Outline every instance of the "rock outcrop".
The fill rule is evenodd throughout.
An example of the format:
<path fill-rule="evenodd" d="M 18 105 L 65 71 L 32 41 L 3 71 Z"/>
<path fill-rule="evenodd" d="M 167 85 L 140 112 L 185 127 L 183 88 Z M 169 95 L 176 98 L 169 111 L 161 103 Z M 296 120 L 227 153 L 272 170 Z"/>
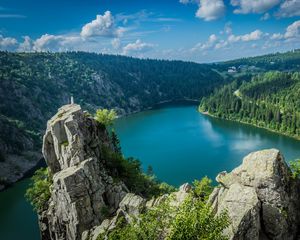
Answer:
<path fill-rule="evenodd" d="M 48 209 L 41 213 L 39 217 L 42 239 L 61 240 L 65 239 L 72 240 L 80 239 L 83 232 L 101 223 L 105 217 L 105 213 L 111 213 L 115 211 L 128 190 L 122 182 L 114 183 L 114 181 L 105 168 L 105 157 L 103 154 L 103 148 L 111 148 L 108 134 L 105 128 L 86 113 L 82 111 L 79 105 L 71 104 L 66 105 L 59 109 L 58 113 L 48 122 L 43 144 L 43 153 L 46 161 L 53 176 L 53 183 L 51 191 L 51 196 Z"/>
<path fill-rule="evenodd" d="M 225 210 L 228 212 L 231 220 L 231 225 L 226 231 L 230 238 L 236 240 L 242 239 L 245 240 L 267 239 L 274 240 L 284 240 L 295 239 L 300 230 L 300 184 L 298 180 L 292 178 L 290 170 L 279 151 L 274 149 L 255 152 L 250 154 L 243 159 L 243 164 L 229 173 L 223 172 L 218 175 L 216 179 L 220 184 L 220 187 L 215 188 L 210 197 L 210 201 L 214 211 L 218 214 Z"/>

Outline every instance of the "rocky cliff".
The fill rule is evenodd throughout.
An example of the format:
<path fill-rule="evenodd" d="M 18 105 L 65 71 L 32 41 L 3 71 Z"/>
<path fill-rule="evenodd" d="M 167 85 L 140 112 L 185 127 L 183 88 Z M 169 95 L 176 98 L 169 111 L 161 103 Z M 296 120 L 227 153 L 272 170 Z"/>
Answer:
<path fill-rule="evenodd" d="M 43 212 L 39 216 L 42 239 L 80 239 L 82 232 L 100 223 L 104 218 L 104 210 L 111 212 L 115 211 L 121 201 L 128 191 L 125 185 L 121 182 L 115 183 L 111 176 L 107 172 L 105 166 L 105 160 L 102 153 L 104 147 L 110 148 L 110 141 L 105 127 L 100 124 L 83 112 L 78 104 L 63 106 L 53 118 L 48 123 L 43 145 L 43 153 L 46 161 L 53 176 L 53 183 L 51 191 L 51 198 L 49 201 L 49 207 Z"/>
<path fill-rule="evenodd" d="M 43 153 L 52 175 L 53 181 L 50 198 L 47 209 L 39 213 L 39 221 L 42 239 L 63 240 L 91 239 L 96 240 L 99 234 L 111 231 L 115 228 L 118 220 L 122 216 L 130 223 L 132 216 L 138 216 L 142 212 L 158 204 L 166 199 L 167 195 L 149 200 L 130 192 L 122 181 L 115 181 L 107 169 L 107 160 L 103 152 L 104 147 L 113 150 L 106 128 L 91 117 L 81 109 L 79 105 L 73 104 L 61 107 L 54 117 L 48 122 L 43 144 Z M 279 150 L 271 149 L 252 153 L 244 158 L 242 165 L 235 169 L 230 173 L 223 172 L 218 175 L 216 180 L 221 184 L 214 189 L 209 199 L 212 209 L 216 215 L 221 214 L 224 210 L 228 212 L 231 223 L 224 233 L 231 239 L 250 239 L 254 240 L 269 239 L 295 240 L 300 230 L 300 182 L 292 177 L 291 172 Z M 192 187 L 185 183 L 179 190 L 173 194 L 171 205 L 177 207 L 185 200 Z"/>

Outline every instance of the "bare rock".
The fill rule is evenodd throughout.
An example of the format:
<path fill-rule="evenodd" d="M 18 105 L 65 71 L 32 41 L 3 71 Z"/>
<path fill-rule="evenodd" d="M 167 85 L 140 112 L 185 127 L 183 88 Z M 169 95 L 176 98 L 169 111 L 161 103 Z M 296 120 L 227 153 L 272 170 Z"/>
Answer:
<path fill-rule="evenodd" d="M 269 149 L 252 153 L 245 157 L 242 164 L 230 173 L 223 172 L 218 175 L 217 180 L 222 186 L 215 188 L 209 199 L 214 211 L 218 214 L 225 210 L 227 211 L 231 220 L 231 226 L 225 231 L 232 239 L 273 239 L 277 240 L 282 239 L 287 240 L 296 238 L 300 223 L 299 218 L 300 213 L 299 192 L 299 181 L 292 178 L 290 170 L 279 151 L 275 149 Z"/>
<path fill-rule="evenodd" d="M 46 161 L 53 176 L 53 184 L 51 188 L 51 196 L 48 209 L 40 213 L 39 220 L 43 239 L 60 240 L 66 239 L 71 240 L 81 239 L 82 234 L 86 231 L 98 225 L 104 220 L 106 216 L 103 212 L 112 213 L 116 211 L 120 203 L 128 191 L 127 187 L 121 182 L 116 184 L 105 168 L 105 157 L 101 151 L 103 147 L 111 148 L 108 134 L 104 126 L 101 125 L 82 111 L 79 105 L 71 104 L 63 106 L 53 118 L 48 123 L 46 132 L 44 136 L 43 149 L 43 153 Z"/>

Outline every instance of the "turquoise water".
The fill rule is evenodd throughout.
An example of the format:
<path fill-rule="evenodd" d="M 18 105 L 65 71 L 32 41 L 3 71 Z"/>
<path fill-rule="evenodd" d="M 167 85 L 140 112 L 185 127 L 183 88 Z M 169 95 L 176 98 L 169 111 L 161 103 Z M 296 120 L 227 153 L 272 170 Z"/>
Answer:
<path fill-rule="evenodd" d="M 300 141 L 247 125 L 213 118 L 199 114 L 196 106 L 182 106 L 176 105 L 143 112 L 116 120 L 115 128 L 120 138 L 123 152 L 127 156 L 133 156 L 141 160 L 145 169 L 151 165 L 159 179 L 178 186 L 183 183 L 201 178 L 206 175 L 214 179 L 218 172 L 225 170 L 229 171 L 240 164 L 243 156 L 252 151 L 274 147 L 280 149 L 288 160 L 300 157 Z M 13 240 L 26 239 L 35 240 L 39 239 L 37 219 L 30 206 L 23 197 L 30 180 L 25 180 L 15 184 L 12 188 L 0 193 L 0 240 Z"/>
<path fill-rule="evenodd" d="M 151 165 L 159 179 L 175 185 L 201 178 L 206 175 L 214 179 L 219 172 L 225 170 L 229 171 L 240 164 L 244 156 L 250 152 L 268 148 L 277 148 L 281 150 L 287 160 L 295 159 L 300 157 L 300 141 L 262 129 L 239 123 L 217 119 L 197 113 L 197 106 L 174 106 L 172 107 L 162 108 L 138 113 L 118 120 L 115 127 L 120 139 L 123 152 L 126 156 L 133 156 L 141 160 L 145 170 L 149 164 Z"/>

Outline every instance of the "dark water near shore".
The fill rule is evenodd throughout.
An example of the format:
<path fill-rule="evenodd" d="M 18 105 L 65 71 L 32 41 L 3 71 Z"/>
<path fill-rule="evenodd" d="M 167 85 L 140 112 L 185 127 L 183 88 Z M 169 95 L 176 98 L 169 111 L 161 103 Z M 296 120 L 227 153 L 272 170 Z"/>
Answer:
<path fill-rule="evenodd" d="M 224 170 L 229 171 L 241 163 L 243 157 L 250 152 L 257 150 L 269 148 L 277 148 L 281 150 L 287 161 L 300 157 L 300 142 L 291 138 L 251 126 L 213 118 L 199 114 L 196 106 L 177 105 L 158 108 L 129 116 L 117 120 L 115 128 L 120 138 L 123 152 L 127 156 L 134 156 L 142 161 L 144 169 L 151 165 L 159 179 L 175 185 L 201 178 L 206 175 L 214 179 L 217 173 Z M 15 184 L 12 188 L 0 193 L 0 239 L 11 240 L 28 239 L 32 240 L 39 239 L 37 219 L 30 206 L 23 197 L 29 181 L 28 179 Z"/>

